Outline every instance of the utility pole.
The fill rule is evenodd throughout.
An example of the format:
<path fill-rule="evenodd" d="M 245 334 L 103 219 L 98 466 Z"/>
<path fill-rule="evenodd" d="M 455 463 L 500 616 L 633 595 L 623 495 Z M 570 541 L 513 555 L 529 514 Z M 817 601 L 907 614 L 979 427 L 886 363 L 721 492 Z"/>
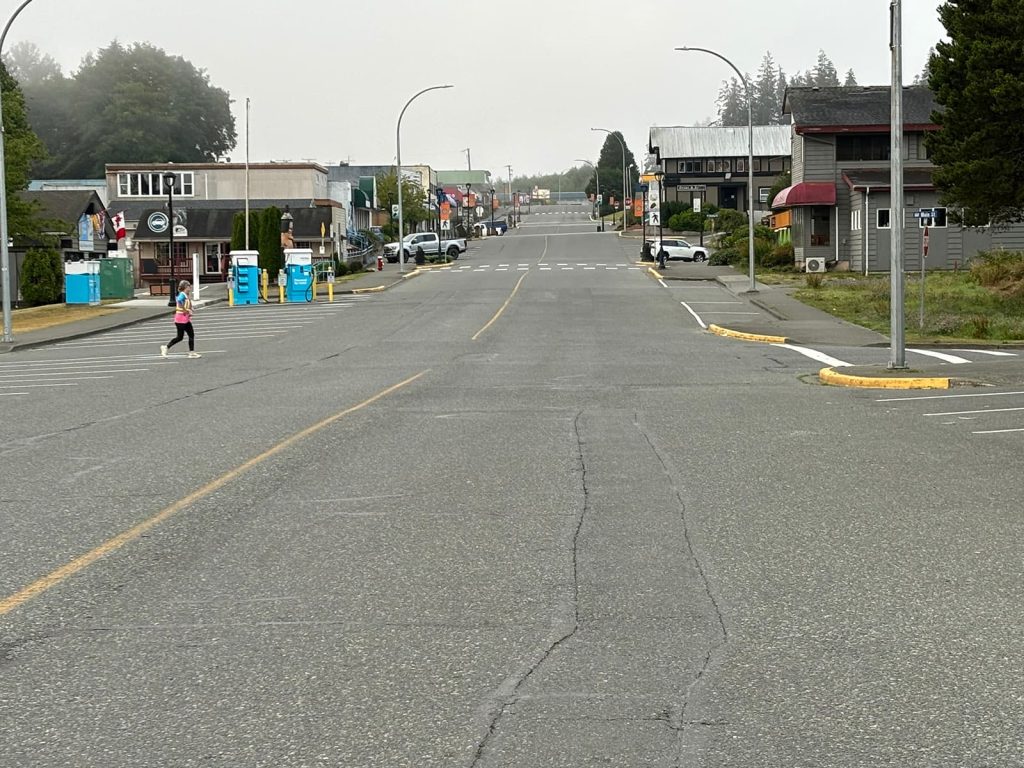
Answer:
<path fill-rule="evenodd" d="M 511 165 L 506 165 L 508 175 L 507 180 L 507 190 L 508 196 L 511 201 L 512 198 L 512 186 L 511 182 L 512 174 L 512 169 Z"/>
<path fill-rule="evenodd" d="M 466 154 L 467 158 L 467 168 L 470 172 L 472 169 L 471 163 L 470 147 L 463 150 Z"/>
<path fill-rule="evenodd" d="M 891 80 L 891 144 L 890 155 L 891 175 L 890 248 L 891 252 L 890 321 L 891 348 L 888 369 L 906 369 L 904 314 L 904 280 L 903 267 L 904 205 L 903 172 L 902 45 L 901 0 L 891 0 L 890 11 L 892 75 Z"/>

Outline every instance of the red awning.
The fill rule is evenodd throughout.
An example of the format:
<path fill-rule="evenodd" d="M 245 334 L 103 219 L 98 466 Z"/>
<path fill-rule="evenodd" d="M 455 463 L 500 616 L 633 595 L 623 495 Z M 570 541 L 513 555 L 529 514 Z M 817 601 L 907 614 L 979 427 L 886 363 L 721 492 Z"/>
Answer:
<path fill-rule="evenodd" d="M 786 188 L 779 192 L 772 203 L 772 209 L 787 208 L 802 206 L 834 206 L 836 202 L 836 188 L 832 182 L 802 182 Z"/>

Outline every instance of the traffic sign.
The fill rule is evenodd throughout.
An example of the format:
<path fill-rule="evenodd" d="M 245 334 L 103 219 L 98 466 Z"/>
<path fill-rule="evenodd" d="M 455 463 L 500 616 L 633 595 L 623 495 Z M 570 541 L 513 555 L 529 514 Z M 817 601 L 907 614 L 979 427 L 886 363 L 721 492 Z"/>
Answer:
<path fill-rule="evenodd" d="M 441 219 L 441 231 L 450 231 L 451 227 L 451 222 L 447 219 Z"/>
<path fill-rule="evenodd" d="M 652 226 L 660 226 L 660 211 L 656 210 L 652 210 L 649 214 L 649 219 L 648 223 Z"/>
<path fill-rule="evenodd" d="M 399 213 L 399 207 L 397 204 L 393 204 L 391 208 L 391 213 L 392 217 L 398 217 Z"/>

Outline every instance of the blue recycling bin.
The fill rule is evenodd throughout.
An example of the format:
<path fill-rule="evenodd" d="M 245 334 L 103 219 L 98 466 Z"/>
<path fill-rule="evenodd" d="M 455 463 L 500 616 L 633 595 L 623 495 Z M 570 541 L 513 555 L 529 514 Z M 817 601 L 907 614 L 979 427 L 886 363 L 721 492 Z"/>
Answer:
<path fill-rule="evenodd" d="M 93 260 L 65 261 L 65 303 L 70 304 L 83 304 L 96 305 L 100 304 L 100 265 L 98 261 Z"/>
<path fill-rule="evenodd" d="M 260 273 L 258 263 L 258 252 L 254 251 L 230 251 L 231 271 L 230 276 L 234 305 L 253 305 L 259 303 L 260 280 Z"/>
<path fill-rule="evenodd" d="M 285 291 L 286 302 L 311 302 L 313 297 L 312 249 L 285 249 L 285 274 L 286 278 Z"/>

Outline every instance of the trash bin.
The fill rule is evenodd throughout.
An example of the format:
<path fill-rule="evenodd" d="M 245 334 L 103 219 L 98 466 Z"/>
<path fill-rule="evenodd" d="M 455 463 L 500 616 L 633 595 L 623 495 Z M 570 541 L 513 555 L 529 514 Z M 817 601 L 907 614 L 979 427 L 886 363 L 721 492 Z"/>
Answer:
<path fill-rule="evenodd" d="M 130 299 L 134 297 L 134 274 L 132 258 L 109 257 L 99 260 L 100 290 L 100 299 Z"/>

